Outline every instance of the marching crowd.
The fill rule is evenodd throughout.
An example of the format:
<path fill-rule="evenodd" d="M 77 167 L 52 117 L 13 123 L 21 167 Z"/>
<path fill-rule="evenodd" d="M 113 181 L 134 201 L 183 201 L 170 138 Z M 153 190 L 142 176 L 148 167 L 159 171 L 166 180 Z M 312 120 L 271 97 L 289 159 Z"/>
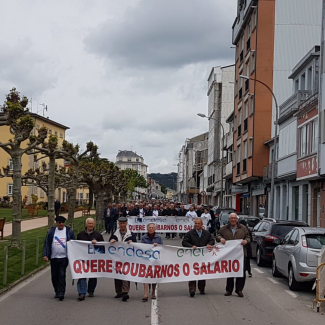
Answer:
<path fill-rule="evenodd" d="M 251 276 L 247 253 L 251 239 L 246 225 L 238 222 L 238 217 L 236 213 L 230 213 L 228 224 L 220 228 L 220 223 L 213 213 L 212 207 L 204 205 L 200 206 L 192 205 L 185 206 L 184 204 L 165 201 L 141 201 L 125 204 L 109 204 L 104 212 L 104 216 L 106 233 L 110 234 L 109 242 L 137 242 L 136 234 L 130 231 L 127 226 L 128 216 L 137 216 L 141 218 L 147 216 L 186 216 L 194 219 L 194 228 L 186 233 L 179 235 L 182 239 L 182 246 L 191 248 L 206 247 L 211 248 L 217 243 L 225 244 L 229 240 L 240 240 L 243 247 L 245 259 L 244 266 L 244 276 L 239 278 L 227 278 L 225 297 L 232 295 L 234 288 L 236 294 L 240 297 L 244 297 L 243 292 L 247 270 Z M 48 231 L 44 244 L 43 253 L 43 260 L 50 261 L 51 269 L 51 278 L 56 298 L 63 301 L 66 288 L 66 270 L 68 265 L 67 248 L 67 242 L 74 239 L 88 241 L 94 244 L 105 240 L 102 235 L 94 229 L 95 223 L 91 217 L 86 220 L 85 229 L 75 236 L 72 230 L 64 224 L 66 220 L 62 215 L 55 218 L 56 226 Z M 97 278 L 87 279 L 78 279 L 77 288 L 79 301 L 84 300 L 87 293 L 89 297 L 94 297 L 94 293 L 97 283 Z M 155 223 L 148 223 L 147 228 L 147 233 L 142 236 L 138 232 L 138 238 L 142 243 L 156 246 L 163 245 L 163 240 L 156 230 Z M 114 298 L 120 298 L 124 301 L 129 300 L 130 282 L 118 279 L 114 280 L 116 294 Z M 190 297 L 194 297 L 196 292 L 196 281 L 190 281 L 188 285 Z M 206 280 L 198 280 L 198 289 L 200 294 L 205 294 Z M 148 301 L 149 284 L 145 284 L 143 302 Z M 209 223 L 209 230 L 203 229 L 203 221 L 204 217 Z M 153 284 L 151 298 L 156 299 L 155 290 L 157 285 Z M 170 238 L 170 234 L 166 233 L 166 238 Z M 177 235 L 173 232 L 173 238 Z"/>

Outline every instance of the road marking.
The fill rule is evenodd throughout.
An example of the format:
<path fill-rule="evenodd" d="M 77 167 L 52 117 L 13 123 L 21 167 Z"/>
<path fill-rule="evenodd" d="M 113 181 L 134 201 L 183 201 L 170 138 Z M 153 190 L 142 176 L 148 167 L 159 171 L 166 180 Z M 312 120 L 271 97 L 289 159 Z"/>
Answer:
<path fill-rule="evenodd" d="M 151 325 L 159 325 L 159 316 L 158 299 L 158 283 L 156 286 L 156 293 L 155 291 L 156 298 L 154 301 L 152 298 L 151 303 Z"/>
<path fill-rule="evenodd" d="M 296 299 L 297 297 L 297 295 L 289 290 L 285 290 L 286 292 L 294 298 Z"/>
<path fill-rule="evenodd" d="M 275 284 L 279 284 L 279 282 L 278 282 L 272 278 L 268 278 L 270 277 L 266 278 L 271 281 L 271 282 Z"/>
<path fill-rule="evenodd" d="M 257 272 L 263 274 L 261 273 L 265 273 L 258 268 L 255 268 L 253 269 L 257 271 Z"/>

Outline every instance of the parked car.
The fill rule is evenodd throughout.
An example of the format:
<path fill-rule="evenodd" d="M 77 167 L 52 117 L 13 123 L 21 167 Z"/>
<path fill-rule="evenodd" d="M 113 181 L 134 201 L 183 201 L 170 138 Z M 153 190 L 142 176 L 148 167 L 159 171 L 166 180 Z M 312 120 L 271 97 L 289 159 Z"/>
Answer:
<path fill-rule="evenodd" d="M 252 251 L 252 256 L 256 258 L 257 265 L 261 266 L 265 265 L 266 261 L 272 262 L 273 250 L 287 234 L 295 227 L 308 227 L 308 224 L 302 221 L 277 220 L 269 218 L 265 218 L 256 225 L 252 231 L 252 239 L 251 243 Z"/>
<path fill-rule="evenodd" d="M 220 223 L 221 226 L 226 225 L 228 223 L 229 217 L 230 214 L 235 212 L 235 213 L 239 214 L 235 209 L 229 208 L 231 209 L 227 208 L 225 208 L 221 210 L 218 215 Z"/>
<path fill-rule="evenodd" d="M 300 227 L 296 227 L 291 230 L 274 250 L 272 258 L 272 273 L 274 277 L 284 276 L 288 278 L 288 284 L 291 291 L 299 290 L 301 283 L 316 280 L 316 269 L 318 265 L 318 259 L 317 255 L 325 244 L 325 228 Z"/>
<path fill-rule="evenodd" d="M 265 214 L 266 212 L 264 207 L 259 207 L 259 216 L 260 218 L 264 218 L 265 216 Z"/>
<path fill-rule="evenodd" d="M 245 220 L 247 224 L 247 228 L 252 231 L 254 228 L 261 220 L 259 217 L 257 217 L 246 215 L 239 215 L 239 221 L 241 220 Z"/>

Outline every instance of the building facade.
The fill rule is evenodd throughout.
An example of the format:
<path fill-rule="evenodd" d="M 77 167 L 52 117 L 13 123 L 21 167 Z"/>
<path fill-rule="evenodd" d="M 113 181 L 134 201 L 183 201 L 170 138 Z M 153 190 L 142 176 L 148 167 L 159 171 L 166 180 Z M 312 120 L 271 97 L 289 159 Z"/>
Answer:
<path fill-rule="evenodd" d="M 264 168 L 272 161 L 273 154 L 277 158 L 279 147 L 274 151 L 272 140 L 274 136 L 274 123 L 276 116 L 276 106 L 272 99 L 272 94 L 267 88 L 273 91 L 279 103 L 284 102 L 292 93 L 292 87 L 291 82 L 288 78 L 297 62 L 320 40 L 321 8 L 321 0 L 306 1 L 302 0 L 239 0 L 237 16 L 233 26 L 233 43 L 236 47 L 236 65 L 234 147 L 235 153 L 233 171 L 233 180 L 234 184 L 243 186 L 243 193 L 236 193 L 236 209 L 255 215 L 260 214 L 260 210 L 264 210 L 270 197 L 263 182 Z"/>
<path fill-rule="evenodd" d="M 225 194 L 225 181 L 221 172 L 222 168 L 221 164 L 225 165 L 225 160 L 223 143 L 223 132 L 228 135 L 229 131 L 229 126 L 226 122 L 227 118 L 234 108 L 234 93 L 235 65 L 224 67 L 214 67 L 211 71 L 208 80 L 208 90 L 207 94 L 208 98 L 209 136 L 208 145 L 207 178 L 208 183 L 206 189 L 202 189 L 202 191 L 206 192 L 206 203 L 213 205 L 224 206 L 224 202 L 221 202 L 221 189 L 223 190 L 223 194 Z"/>
<path fill-rule="evenodd" d="M 39 129 L 44 125 L 48 130 L 48 136 L 55 135 L 58 137 L 58 146 L 61 147 L 63 142 L 65 139 L 65 132 L 70 128 L 50 119 L 31 112 L 30 115 L 33 118 L 35 126 L 31 133 L 36 136 Z M 33 185 L 28 185 L 26 186 L 22 186 L 22 199 L 27 198 L 26 204 L 33 203 L 31 198 L 32 194 L 38 197 L 38 202 L 42 201 L 47 202 L 47 194 L 40 188 Z M 42 168 L 44 162 L 47 167 L 48 165 L 48 157 L 35 162 L 34 155 L 22 155 L 22 176 L 30 169 Z M 12 178 L 8 177 L 0 178 L 0 197 L 7 196 L 12 198 L 12 194 L 13 185 Z M 13 169 L 12 162 L 9 155 L 4 150 L 0 149 L 0 166 L 4 167 L 8 166 L 11 171 Z M 1 141 L 6 142 L 14 136 L 10 132 L 9 126 L 2 126 L 0 129 L 0 137 Z M 55 191 L 55 197 L 63 202 L 65 190 L 60 188 Z M 58 168 L 64 167 L 64 159 L 58 159 L 57 162 Z M 28 140 L 21 146 L 27 145 Z"/>

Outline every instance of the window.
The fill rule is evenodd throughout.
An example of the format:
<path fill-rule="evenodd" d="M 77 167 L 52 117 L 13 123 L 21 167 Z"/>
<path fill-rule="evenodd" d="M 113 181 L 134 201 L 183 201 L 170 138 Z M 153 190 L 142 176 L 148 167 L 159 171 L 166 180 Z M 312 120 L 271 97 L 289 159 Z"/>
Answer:
<path fill-rule="evenodd" d="M 253 138 L 249 138 L 249 146 L 248 150 L 249 148 L 248 153 L 248 157 L 251 157 L 253 154 Z"/>
<path fill-rule="evenodd" d="M 244 35 L 242 35 L 241 42 L 241 47 L 240 58 L 240 62 L 242 62 L 244 58 L 244 43 L 245 43 L 244 39 Z"/>
<path fill-rule="evenodd" d="M 310 147 L 311 153 L 316 152 L 317 152 L 318 146 L 318 119 L 316 119 L 311 122 L 311 137 L 310 141 L 311 143 Z"/>
<path fill-rule="evenodd" d="M 247 26 L 247 35 L 246 48 L 246 52 L 248 52 L 250 50 L 251 46 L 250 42 L 251 34 L 251 22 L 249 22 Z"/>
<path fill-rule="evenodd" d="M 13 184 L 8 184 L 7 193 L 8 196 L 12 196 L 13 194 Z"/>
<path fill-rule="evenodd" d="M 307 85 L 306 90 L 308 90 L 312 91 L 312 76 L 313 70 L 312 72 L 312 67 L 310 67 L 307 72 Z"/>
<path fill-rule="evenodd" d="M 247 100 L 244 105 L 244 132 L 248 130 L 248 107 L 249 105 Z"/>
<path fill-rule="evenodd" d="M 250 68 L 251 74 L 255 69 L 255 62 L 256 62 L 255 58 L 255 54 L 253 51 L 251 56 L 250 63 Z"/>
<path fill-rule="evenodd" d="M 305 73 L 301 75 L 300 86 L 300 90 L 305 90 L 306 88 L 305 81 L 306 77 L 305 79 Z"/>
<path fill-rule="evenodd" d="M 251 96 L 250 100 L 249 111 L 249 115 L 253 114 L 254 112 L 254 96 Z"/>
<path fill-rule="evenodd" d="M 295 230 L 291 236 L 288 242 L 288 245 L 296 245 L 299 241 L 298 234 L 298 230 Z"/>
<path fill-rule="evenodd" d="M 58 132 L 56 130 L 55 133 L 56 137 L 58 134 Z"/>
<path fill-rule="evenodd" d="M 45 197 L 45 193 L 43 189 L 40 189 L 40 198 L 44 198 Z"/>
<path fill-rule="evenodd" d="M 63 134 L 64 133 L 60 132 L 60 138 L 63 138 Z"/>
<path fill-rule="evenodd" d="M 13 170 L 13 160 L 11 159 L 10 158 L 8 162 L 9 170 Z"/>
<path fill-rule="evenodd" d="M 252 15 L 252 27 L 254 28 L 256 26 L 257 22 L 257 11 L 255 10 Z"/>
<path fill-rule="evenodd" d="M 304 156 L 308 155 L 309 151 L 308 149 L 309 147 L 309 124 L 306 124 L 306 125 L 300 128 L 300 157 L 304 157 Z"/>
<path fill-rule="evenodd" d="M 130 162 L 131 162 L 131 158 L 128 158 L 127 161 Z"/>
<path fill-rule="evenodd" d="M 48 132 L 50 134 L 52 134 L 52 130 L 49 129 Z"/>
<path fill-rule="evenodd" d="M 139 162 L 139 158 L 136 158 L 136 162 Z"/>
<path fill-rule="evenodd" d="M 38 131 L 40 129 L 40 125 L 37 125 L 36 128 Z"/>
<path fill-rule="evenodd" d="M 240 137 L 241 135 L 241 129 L 242 115 L 242 111 L 240 108 L 238 111 L 238 122 L 237 120 L 238 126 L 238 135 L 236 136 Z"/>
<path fill-rule="evenodd" d="M 86 200 L 89 200 L 89 193 L 86 193 Z"/>
<path fill-rule="evenodd" d="M 240 169 L 241 153 L 241 149 L 239 145 L 237 148 L 237 169 L 236 174 L 239 175 L 240 173 Z"/>
<path fill-rule="evenodd" d="M 38 189 L 35 185 L 35 187 L 33 187 L 33 194 L 37 196 L 38 196 Z"/>
<path fill-rule="evenodd" d="M 247 142 L 246 140 L 243 144 L 244 148 L 243 153 L 243 172 L 246 172 L 247 170 Z"/>

